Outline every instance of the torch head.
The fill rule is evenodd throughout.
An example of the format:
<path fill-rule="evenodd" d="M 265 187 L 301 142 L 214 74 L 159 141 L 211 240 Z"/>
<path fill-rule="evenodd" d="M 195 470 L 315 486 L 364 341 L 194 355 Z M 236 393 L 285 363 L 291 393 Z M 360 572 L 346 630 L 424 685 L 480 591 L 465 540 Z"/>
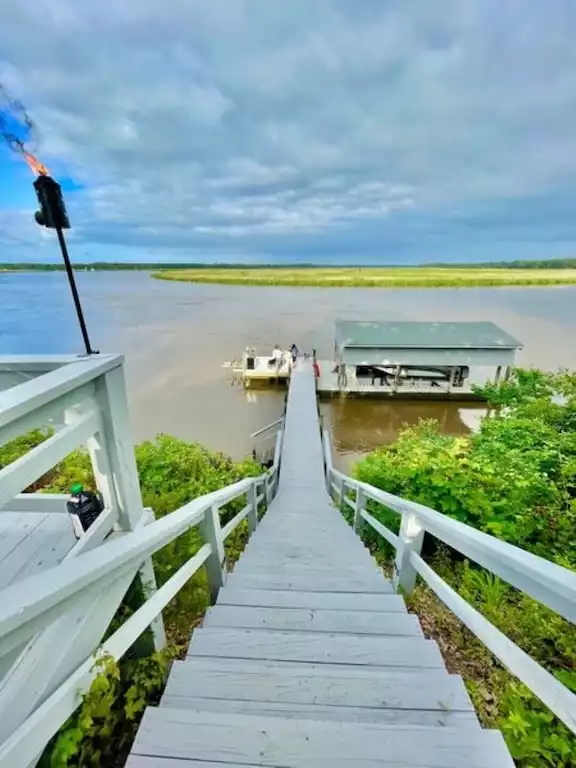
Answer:
<path fill-rule="evenodd" d="M 69 229 L 70 225 L 66 208 L 62 194 L 61 186 L 49 175 L 39 175 L 34 182 L 34 186 L 40 207 L 40 210 L 36 212 L 35 217 L 37 223 L 48 228 L 57 229 Z"/>

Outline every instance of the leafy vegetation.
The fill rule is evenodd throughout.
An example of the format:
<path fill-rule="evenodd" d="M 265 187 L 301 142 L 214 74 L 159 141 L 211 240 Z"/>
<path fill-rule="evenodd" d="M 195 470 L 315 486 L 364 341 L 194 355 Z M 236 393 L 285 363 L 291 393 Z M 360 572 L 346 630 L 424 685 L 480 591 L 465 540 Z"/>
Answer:
<path fill-rule="evenodd" d="M 202 568 L 166 608 L 163 615 L 169 644 L 163 652 L 140 655 L 142 645 L 136 646 L 117 664 L 111 659 L 102 659 L 100 671 L 82 705 L 52 741 L 42 759 L 41 768 L 103 768 L 122 765 L 145 707 L 158 701 L 171 660 L 184 652 L 193 627 L 199 623 L 208 605 L 209 597 L 205 574 Z M 234 462 L 223 454 L 210 452 L 199 444 L 185 442 L 166 435 L 159 435 L 156 440 L 144 442 L 135 448 L 144 505 L 153 509 L 157 518 L 168 514 L 194 498 L 246 477 L 260 474 L 261 468 L 251 461 Z M 40 480 L 34 487 L 50 492 L 67 492 L 73 482 L 80 481 L 87 487 L 94 487 L 89 454 L 77 450 Z M 197 551 L 202 543 L 198 530 L 194 527 L 153 556 L 157 580 L 160 586 Z M 49 433 L 39 429 L 0 448 L 0 469 L 45 440 Z M 229 562 L 234 562 L 242 550 L 247 537 L 247 525 L 245 521 L 239 525 L 226 542 L 226 552 Z M 109 635 L 133 612 L 130 591 L 109 628 Z M 241 500 L 226 505 L 221 514 L 223 524 L 244 504 Z"/>
<path fill-rule="evenodd" d="M 283 286 L 346 287 L 350 286 L 399 288 L 410 287 L 451 287 L 576 284 L 576 269 L 525 269 L 479 268 L 461 265 L 457 267 L 349 267 L 286 267 L 282 268 L 254 267 L 230 268 L 217 266 L 154 272 L 152 276 L 160 279 L 202 283 L 216 283 L 240 285 Z"/>
<path fill-rule="evenodd" d="M 576 374 L 517 369 L 509 381 L 482 389 L 494 411 L 482 423 L 478 433 L 465 438 L 441 435 L 435 422 L 426 421 L 402 431 L 395 443 L 379 448 L 356 466 L 358 479 L 427 505 L 479 529 L 572 569 L 576 564 Z M 438 640 L 450 670 L 463 675 L 484 726 L 500 728 L 518 765 L 524 768 L 565 768 L 576 765 L 576 741 L 570 732 L 474 638 L 425 585 L 419 585 L 410 600 L 428 634 Z M 445 548 L 426 538 L 424 550 L 436 571 L 487 618 L 569 688 L 576 692 L 576 635 L 573 626 L 547 608 Z M 398 530 L 398 516 L 377 506 L 370 511 L 388 527 Z M 390 556 L 387 543 L 368 532 L 371 545 Z"/>

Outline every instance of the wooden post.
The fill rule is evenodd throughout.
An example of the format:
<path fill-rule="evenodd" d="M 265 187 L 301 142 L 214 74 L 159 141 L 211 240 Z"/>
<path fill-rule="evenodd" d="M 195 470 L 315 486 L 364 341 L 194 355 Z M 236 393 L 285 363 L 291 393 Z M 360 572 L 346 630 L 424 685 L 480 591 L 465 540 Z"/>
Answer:
<path fill-rule="evenodd" d="M 511 366 L 507 365 L 506 367 L 505 365 L 504 381 L 509 381 L 511 373 Z"/>
<path fill-rule="evenodd" d="M 361 515 L 363 509 L 366 502 L 366 498 L 364 493 L 361 488 L 356 488 L 356 498 L 354 516 L 354 531 L 360 535 L 363 527 L 364 521 Z"/>
<path fill-rule="evenodd" d="M 343 514 L 345 509 L 345 504 L 346 484 L 345 477 L 343 476 L 340 483 L 340 496 L 339 505 L 340 513 Z"/>
<path fill-rule="evenodd" d="M 257 527 L 258 523 L 257 490 L 256 481 L 254 481 L 247 492 L 248 503 L 250 504 L 250 510 L 247 517 L 249 530 L 251 535 L 254 533 Z"/>
<path fill-rule="evenodd" d="M 448 385 L 448 392 L 450 393 L 454 384 L 454 380 L 456 371 L 456 367 L 452 367 L 451 370 Z"/>
<path fill-rule="evenodd" d="M 498 366 L 496 370 L 496 373 L 494 383 L 496 385 L 498 385 L 501 376 L 502 366 Z"/>
<path fill-rule="evenodd" d="M 202 534 L 206 543 L 210 544 L 212 551 L 205 564 L 210 591 L 211 604 L 215 604 L 220 588 L 224 585 L 226 578 L 225 554 L 220 523 L 219 510 L 217 506 L 213 505 L 206 511 L 204 519 L 201 525 Z"/>
<path fill-rule="evenodd" d="M 411 594 L 415 586 L 417 573 L 410 561 L 410 555 L 412 551 L 420 555 L 424 534 L 424 530 L 416 515 L 410 512 L 404 512 L 402 516 L 402 521 L 399 536 L 399 542 L 395 564 L 394 586 L 397 592 L 401 587 L 405 594 Z"/>
<path fill-rule="evenodd" d="M 96 435 L 91 446 L 92 457 L 96 459 L 96 452 L 104 453 L 106 457 L 99 455 L 95 468 L 98 484 L 101 490 L 118 509 L 118 526 L 125 531 L 135 530 L 144 514 L 143 505 L 131 433 L 125 380 L 123 366 L 119 365 L 101 377 L 96 382 L 96 396 L 102 416 L 102 431 Z M 142 594 L 134 599 L 134 603 L 143 602 L 157 587 L 152 560 L 149 558 L 143 562 L 139 572 L 141 586 L 139 590 Z M 166 640 L 162 617 L 160 614 L 150 625 L 155 650 L 159 650 L 166 645 Z M 104 467 L 112 476 L 105 482 L 101 473 Z"/>

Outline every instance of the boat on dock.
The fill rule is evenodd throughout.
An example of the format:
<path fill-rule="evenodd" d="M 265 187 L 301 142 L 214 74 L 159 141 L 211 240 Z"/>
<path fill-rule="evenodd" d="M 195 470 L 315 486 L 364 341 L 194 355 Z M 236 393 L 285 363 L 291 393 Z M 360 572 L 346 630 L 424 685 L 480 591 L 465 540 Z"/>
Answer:
<path fill-rule="evenodd" d="M 310 354 L 315 363 L 317 392 L 320 397 L 351 396 L 472 400 L 480 400 L 473 384 L 491 380 L 497 383 L 502 377 L 507 378 L 517 352 L 523 344 L 491 322 L 339 321 L 335 326 L 333 359 L 317 359 L 314 349 Z M 240 364 L 233 369 L 247 388 L 257 385 L 286 385 L 292 373 L 292 360 L 289 352 L 283 352 L 281 356 L 261 356 L 252 348 L 247 348 Z"/>

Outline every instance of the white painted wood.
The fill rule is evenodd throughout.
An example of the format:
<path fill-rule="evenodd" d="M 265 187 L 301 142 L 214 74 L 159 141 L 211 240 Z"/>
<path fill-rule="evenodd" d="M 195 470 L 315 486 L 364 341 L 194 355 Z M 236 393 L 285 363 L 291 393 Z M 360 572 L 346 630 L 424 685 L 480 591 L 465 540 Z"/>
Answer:
<path fill-rule="evenodd" d="M 340 722 L 378 723 L 388 726 L 399 725 L 403 726 L 416 725 L 443 728 L 450 727 L 480 729 L 477 718 L 473 712 L 412 709 L 391 709 L 372 707 L 335 706 L 316 703 L 310 704 L 256 700 L 241 698 L 236 699 L 207 697 L 202 698 L 193 693 L 185 697 L 177 697 L 164 694 L 161 706 L 169 708 L 173 707 L 191 710 L 259 715 L 266 717 L 273 715 L 285 719 L 305 719 Z"/>
<path fill-rule="evenodd" d="M 366 502 L 366 498 L 363 491 L 361 489 L 357 489 L 356 494 L 356 499 L 354 507 L 354 516 L 353 527 L 356 534 L 361 534 L 362 529 L 364 521 L 362 515 Z"/>
<path fill-rule="evenodd" d="M 238 526 L 245 518 L 249 516 L 251 509 L 250 504 L 247 504 L 244 508 L 233 517 L 226 525 L 222 527 L 221 532 L 219 533 L 221 540 L 226 540 L 228 537 Z"/>
<path fill-rule="evenodd" d="M 92 655 L 66 679 L 14 732 L 0 747 L 0 768 L 13 768 L 17 765 L 28 765 L 33 761 L 62 723 L 66 721 L 80 703 L 82 691 L 87 690 L 98 671 L 95 665 L 95 659 Z M 197 554 L 148 599 L 146 604 L 135 612 L 102 646 L 102 653 L 117 659 L 121 657 L 151 622 L 153 616 L 157 615 L 191 577 L 203 565 L 210 552 L 206 544 Z"/>
<path fill-rule="evenodd" d="M 320 704 L 329 706 L 441 711 L 474 711 L 470 698 L 460 677 L 438 669 L 411 669 L 387 668 L 378 675 L 374 667 L 343 666 L 337 668 L 318 665 L 314 668 L 293 664 L 286 666 L 249 666 L 245 661 L 233 660 L 233 664 L 213 663 L 215 659 L 195 660 L 191 657 L 185 661 L 175 661 L 164 695 L 175 697 L 225 698 L 287 703 Z"/>
<path fill-rule="evenodd" d="M 303 632 L 307 631 L 319 632 L 401 636 L 423 636 L 417 617 L 406 613 L 387 613 L 317 609 L 232 606 L 218 605 L 207 612 L 203 622 L 203 627 L 224 627 L 247 628 Z"/>
<path fill-rule="evenodd" d="M 223 532 L 220 527 L 219 509 L 216 505 L 212 505 L 206 512 L 204 518 L 201 523 L 201 529 L 204 540 L 211 550 L 205 564 L 210 592 L 211 602 L 214 603 L 218 596 L 219 591 L 226 581 L 226 570 Z"/>
<path fill-rule="evenodd" d="M 343 573 L 322 575 L 311 569 L 300 569 L 300 573 L 285 573 L 280 569 L 275 573 L 258 572 L 251 574 L 238 573 L 231 576 L 231 582 L 233 586 L 238 588 L 284 590 L 309 591 L 323 592 L 368 593 L 384 594 L 393 592 L 393 586 L 383 578 L 379 579 L 377 574 L 370 578 Z"/>
<path fill-rule="evenodd" d="M 249 489 L 247 494 L 249 509 L 247 517 L 250 536 L 255 532 L 258 525 L 258 508 L 256 486 L 254 482 Z"/>
<path fill-rule="evenodd" d="M 219 594 L 218 605 L 229 605 L 263 607 L 319 609 L 353 611 L 401 612 L 406 611 L 403 598 L 399 595 L 389 594 L 352 593 L 340 592 L 333 593 L 327 592 L 257 590 L 236 588 L 230 580 L 227 586 Z"/>
<path fill-rule="evenodd" d="M 443 668 L 442 658 L 435 642 L 417 637 L 387 637 L 363 635 L 348 635 L 306 632 L 305 633 L 225 628 L 202 628 L 194 632 L 188 653 L 193 656 L 220 656 L 234 658 L 253 658 L 285 661 L 360 665 L 418 667 L 424 668 L 435 667 Z"/>
<path fill-rule="evenodd" d="M 419 518 L 412 513 L 406 511 L 402 517 L 395 563 L 394 585 L 397 589 L 401 588 L 407 595 L 411 594 L 415 586 L 416 580 L 416 571 L 412 563 L 411 558 L 412 553 L 419 555 L 421 550 L 424 534 L 424 529 Z"/>
<path fill-rule="evenodd" d="M 576 697 L 573 693 L 517 646 L 461 597 L 424 562 L 422 558 L 413 554 L 412 559 L 413 566 L 435 593 L 471 631 L 477 637 L 485 644 L 507 669 L 525 684 L 572 732 L 576 734 Z"/>
<path fill-rule="evenodd" d="M 23 512 L 61 514 L 68 514 L 66 503 L 69 499 L 69 494 L 33 492 L 35 493 L 24 493 L 16 495 L 9 503 L 9 511 L 21 513 Z M 2 508 L 7 510 L 7 507 Z"/>
<path fill-rule="evenodd" d="M 283 423 L 284 419 L 283 416 L 275 421 L 258 430 L 255 432 L 251 433 L 250 437 L 255 438 L 279 425 Z"/>
<path fill-rule="evenodd" d="M 97 378 L 107 372 L 121 365 L 123 361 L 123 357 L 119 355 L 97 355 L 97 356 L 82 358 L 78 361 L 55 369 L 15 387 L 0 393 L 0 429 L 21 417 L 43 406 Z"/>
<path fill-rule="evenodd" d="M 365 521 L 394 547 L 397 549 L 399 547 L 400 543 L 399 537 L 379 522 L 377 519 L 364 509 L 360 513 L 361 518 Z"/>
<path fill-rule="evenodd" d="M 16 419 L 0 428 L 0 447 L 19 436 L 36 429 L 47 427 L 56 429 L 65 423 L 65 413 L 68 409 L 81 407 L 84 412 L 94 407 L 94 382 L 89 382 L 80 387 L 64 394 L 52 401 Z"/>
<path fill-rule="evenodd" d="M 355 768 L 364 764 L 386 768 L 397 768 L 401 765 L 419 768 L 515 768 L 499 733 L 468 728 L 431 728 L 423 726 L 390 726 L 368 723 L 325 722 L 241 714 L 217 713 L 161 707 L 147 709 L 132 751 L 138 754 L 200 760 L 228 761 L 233 758 L 237 763 L 255 763 L 262 766 L 285 766 L 289 768 L 306 768 L 337 765 L 342 768 Z"/>
<path fill-rule="evenodd" d="M 64 427 L 48 439 L 31 450 L 19 459 L 0 470 L 0 507 L 6 506 L 11 499 L 36 480 L 89 438 L 99 426 L 100 419 L 97 411 L 91 411 L 79 417 L 77 421 Z"/>

